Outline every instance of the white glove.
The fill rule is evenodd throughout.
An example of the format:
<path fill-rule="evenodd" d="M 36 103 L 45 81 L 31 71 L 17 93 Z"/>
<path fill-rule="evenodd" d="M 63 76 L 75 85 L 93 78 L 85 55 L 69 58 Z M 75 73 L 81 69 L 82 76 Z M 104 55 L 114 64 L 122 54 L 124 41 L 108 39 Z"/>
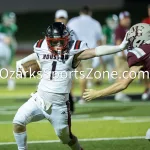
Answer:
<path fill-rule="evenodd" d="M 21 61 L 17 61 L 16 64 L 16 71 L 17 77 L 18 77 L 22 78 L 22 74 L 25 78 L 26 74 L 25 71 L 21 63 Z"/>
<path fill-rule="evenodd" d="M 122 50 L 126 49 L 128 43 L 127 39 L 128 33 L 130 31 L 128 31 L 125 36 L 123 41 L 122 42 L 119 46 L 120 50 Z"/>

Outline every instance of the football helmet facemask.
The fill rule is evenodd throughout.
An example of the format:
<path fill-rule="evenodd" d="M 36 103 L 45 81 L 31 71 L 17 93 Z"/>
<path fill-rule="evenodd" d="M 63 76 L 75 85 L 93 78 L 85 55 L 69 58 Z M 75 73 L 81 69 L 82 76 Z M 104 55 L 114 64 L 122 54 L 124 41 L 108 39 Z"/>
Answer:
<path fill-rule="evenodd" d="M 138 47 L 143 44 L 150 44 L 150 25 L 145 23 L 139 23 L 135 25 L 130 28 L 128 32 L 127 38 L 128 42 L 129 40 L 128 49 L 132 49 L 133 48 Z"/>
<path fill-rule="evenodd" d="M 55 55 L 64 55 L 62 54 L 67 53 L 67 50 L 69 42 L 71 39 L 70 33 L 66 26 L 62 23 L 60 22 L 56 22 L 54 23 L 47 28 L 46 33 L 46 40 L 49 50 Z"/>

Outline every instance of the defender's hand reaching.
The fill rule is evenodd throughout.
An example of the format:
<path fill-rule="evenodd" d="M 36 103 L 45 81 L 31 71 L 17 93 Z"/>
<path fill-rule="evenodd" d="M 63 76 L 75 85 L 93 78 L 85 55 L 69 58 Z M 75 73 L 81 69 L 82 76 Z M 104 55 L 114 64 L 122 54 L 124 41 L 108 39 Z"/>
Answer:
<path fill-rule="evenodd" d="M 86 99 L 84 100 L 89 101 L 98 97 L 99 97 L 98 92 L 98 91 L 91 89 L 85 89 L 85 92 L 83 94 L 83 99 Z"/>
<path fill-rule="evenodd" d="M 123 41 L 122 42 L 119 46 L 121 50 L 123 50 L 127 48 L 128 40 L 127 41 L 128 32 L 130 31 L 128 31 L 125 36 Z"/>

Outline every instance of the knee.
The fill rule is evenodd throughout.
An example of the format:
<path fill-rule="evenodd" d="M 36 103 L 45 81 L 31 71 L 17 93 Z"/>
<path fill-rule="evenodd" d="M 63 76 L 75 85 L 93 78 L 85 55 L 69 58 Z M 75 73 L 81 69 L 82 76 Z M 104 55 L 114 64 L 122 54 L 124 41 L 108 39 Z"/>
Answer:
<path fill-rule="evenodd" d="M 17 133 L 25 132 L 26 131 L 26 127 L 22 125 L 18 124 L 13 124 L 14 132 Z"/>

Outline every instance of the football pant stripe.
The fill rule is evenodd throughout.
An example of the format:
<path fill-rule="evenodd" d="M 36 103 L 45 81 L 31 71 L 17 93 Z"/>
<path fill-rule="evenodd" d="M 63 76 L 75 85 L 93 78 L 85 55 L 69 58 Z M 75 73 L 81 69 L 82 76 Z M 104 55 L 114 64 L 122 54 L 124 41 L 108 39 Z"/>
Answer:
<path fill-rule="evenodd" d="M 71 130 L 71 120 L 70 107 L 70 102 L 68 100 L 66 103 L 67 107 L 68 119 L 68 124 L 69 132 L 69 136 L 72 140 L 73 136 Z"/>

